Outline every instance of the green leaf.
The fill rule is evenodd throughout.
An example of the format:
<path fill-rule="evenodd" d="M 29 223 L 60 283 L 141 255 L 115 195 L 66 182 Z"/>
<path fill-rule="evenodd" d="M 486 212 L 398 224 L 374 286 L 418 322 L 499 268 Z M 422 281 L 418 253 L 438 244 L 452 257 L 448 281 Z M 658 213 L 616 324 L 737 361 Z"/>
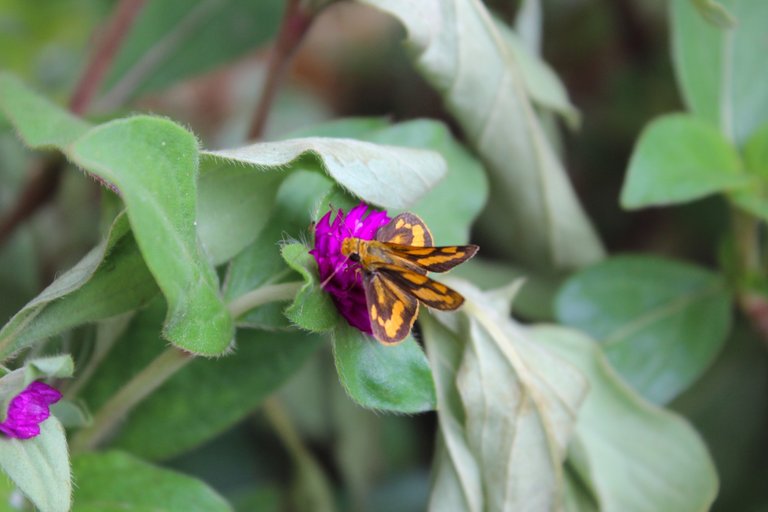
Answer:
<path fill-rule="evenodd" d="M 124 215 L 120 215 L 113 224 L 107 237 L 75 266 L 57 279 L 13 317 L 0 331 L 0 358 L 4 358 L 37 341 L 62 332 L 76 325 L 109 317 L 138 307 L 157 295 L 158 289 L 142 258 Z"/>
<path fill-rule="evenodd" d="M 237 334 L 237 346 L 233 353 L 215 360 L 198 358 L 187 365 L 138 406 L 127 419 L 114 441 L 115 446 L 150 459 L 164 459 L 184 452 L 217 435 L 240 420 L 259 405 L 264 398 L 274 391 L 292 374 L 321 343 L 321 338 L 297 331 L 275 332 L 239 330 Z M 84 390 L 83 395 L 91 410 L 97 410 L 119 387 L 156 357 L 165 347 L 160 338 L 160 323 L 164 313 L 162 308 L 153 307 L 138 314 L 121 339 L 111 351 Z"/>
<path fill-rule="evenodd" d="M 20 137 L 24 140 L 26 144 L 34 148 L 54 148 L 61 149 L 83 135 L 90 128 L 89 124 L 57 106 L 46 99 L 28 90 L 22 82 L 12 75 L 0 71 L 0 110 L 8 120 L 12 122 Z"/>
<path fill-rule="evenodd" d="M 743 171 L 740 159 L 736 151 L 712 125 L 689 115 L 673 114 L 656 119 L 644 129 L 633 151 L 624 185 L 621 194 L 621 203 L 624 208 L 630 209 L 687 202 L 718 192 L 729 190 L 748 184 L 750 179 Z"/>
<path fill-rule="evenodd" d="M 731 325 L 731 298 L 721 277 L 692 265 L 646 256 L 620 256 L 591 267 L 570 278 L 561 289 L 556 301 L 557 318 L 560 322 L 583 330 L 600 343 L 606 355 L 618 372 L 646 398 L 658 404 L 666 403 L 693 383 L 710 365 L 723 345 Z"/>
<path fill-rule="evenodd" d="M 285 315 L 295 324 L 304 329 L 314 332 L 320 332 L 332 329 L 338 321 L 339 315 L 328 293 L 322 290 L 319 282 L 316 262 L 304 244 L 298 243 L 293 243 L 282 246 L 281 255 L 290 267 L 301 275 L 305 283 L 290 306 L 285 311 Z"/>
<path fill-rule="evenodd" d="M 655 512 L 659 511 L 694 512 L 708 509 L 716 495 L 718 484 L 714 467 L 704 444 L 687 422 L 678 416 L 646 402 L 621 381 L 604 358 L 596 344 L 576 331 L 552 326 L 530 329 L 537 342 L 559 354 L 581 371 L 589 380 L 590 390 L 579 414 L 569 459 L 578 474 L 591 488 L 599 504 L 599 510 L 606 512 Z"/>
<path fill-rule="evenodd" d="M 398 345 L 386 346 L 349 325 L 342 318 L 333 332 L 334 354 L 337 370 L 341 383 L 351 398 L 361 406 L 372 409 L 404 413 L 413 413 L 434 410 L 436 401 L 434 384 L 427 360 L 421 348 L 411 335 Z"/>
<path fill-rule="evenodd" d="M 429 226 L 435 240 L 442 244 L 453 244 L 466 243 L 469 239 L 469 229 L 485 204 L 488 193 L 488 185 L 482 166 L 453 137 L 443 124 L 432 120 L 420 119 L 391 125 L 383 118 L 349 118 L 329 122 L 303 130 L 293 135 L 302 137 L 311 136 L 352 138 L 380 144 L 432 150 L 440 154 L 447 164 L 447 175 L 441 180 L 408 210 L 418 214 Z M 333 207 L 345 206 L 332 201 Z M 392 216 L 401 210 L 390 210 Z"/>
<path fill-rule="evenodd" d="M 222 160 L 202 158 L 198 185 L 197 229 L 202 244 L 208 257 L 215 266 L 229 260 L 254 241 L 265 226 L 275 202 L 277 191 L 285 176 L 278 172 L 260 172 Z"/>
<path fill-rule="evenodd" d="M 737 21 L 732 28 L 723 30 L 712 25 L 697 12 L 697 6 L 689 0 L 675 0 L 670 3 L 671 12 L 673 60 L 678 81 L 688 108 L 698 116 L 718 126 L 726 138 L 740 145 L 761 125 L 768 119 L 768 91 L 763 85 L 768 79 L 768 70 L 763 52 L 754 50 L 763 44 L 765 33 L 765 21 L 768 17 L 768 3 L 761 0 L 726 0 L 719 2 Z M 712 2 L 699 0 L 698 4 L 706 3 L 711 13 Z"/>
<path fill-rule="evenodd" d="M 768 220 L 768 125 L 764 125 L 751 136 L 744 145 L 743 153 L 744 163 L 747 173 L 753 177 L 753 181 L 749 186 L 729 193 L 729 197 L 741 208 L 764 220 Z"/>
<path fill-rule="evenodd" d="M 129 119 L 113 121 L 93 129 L 73 144 L 70 155 L 79 165 L 118 187 L 123 197 L 134 234 L 147 264 L 169 303 L 169 310 L 164 335 L 178 347 L 197 354 L 216 355 L 226 349 L 233 336 L 232 320 L 219 294 L 217 275 L 207 260 L 198 242 L 195 226 L 196 204 L 197 143 L 192 134 L 168 120 L 144 116 L 137 116 Z"/>
<path fill-rule="evenodd" d="M 202 481 L 170 470 L 154 466 L 129 454 L 116 451 L 98 453 L 84 453 L 73 458 L 73 470 L 77 483 L 74 496 L 75 512 L 118 512 L 128 510 L 136 512 L 231 512 L 232 508 L 220 495 Z"/>
<path fill-rule="evenodd" d="M 445 493 L 462 495 L 460 510 L 552 510 L 557 508 L 564 486 L 562 467 L 581 403 L 587 391 L 586 381 L 573 367 L 537 343 L 524 328 L 508 316 L 511 297 L 517 286 L 494 293 L 484 293 L 465 282 L 453 280 L 451 284 L 465 296 L 464 316 L 458 317 L 443 313 L 434 315 L 441 325 L 428 317 L 421 320 L 430 360 L 438 385 L 438 412 L 443 454 L 441 462 L 449 468 L 438 468 L 438 475 L 445 475 L 433 485 L 431 510 L 439 510 Z M 446 488 L 459 481 L 461 492 Z"/>
<path fill-rule="evenodd" d="M 106 80 L 107 93 L 93 105 L 95 109 L 110 110 L 124 103 L 136 95 L 168 87 L 175 82 L 205 72 L 248 53 L 270 40 L 277 31 L 283 4 L 275 0 L 201 0 L 194 2 L 187 0 L 165 0 L 161 3 L 148 2 L 143 8 L 127 38 L 122 44 Z"/>
<path fill-rule="evenodd" d="M 721 29 L 726 29 L 733 28 L 736 24 L 736 20 L 724 6 L 714 0 L 690 0 L 693 4 L 699 11 L 699 12 L 708 22 Z"/>
<path fill-rule="evenodd" d="M 284 168 L 303 158 L 315 159 L 320 168 L 350 192 L 366 201 L 387 207 L 404 208 L 409 206 L 430 189 L 445 175 L 446 167 L 442 158 L 433 152 L 399 147 L 379 145 L 356 140 L 313 137 L 261 143 L 235 149 L 203 152 L 209 158 L 218 158 L 251 165 L 257 168 Z"/>
<path fill-rule="evenodd" d="M 41 434 L 31 439 L 19 439 L 0 437 L 0 467 L 17 486 L 41 512 L 67 512 L 70 508 L 72 487 L 70 473 L 69 459 L 65 434 L 63 429 L 55 417 L 50 417 L 40 425 Z"/>
<path fill-rule="evenodd" d="M 564 168 L 546 137 L 528 97 L 521 65 L 497 28 L 481 0 L 423 0 L 416 9 L 411 1 L 361 0 L 398 18 L 408 31 L 408 44 L 417 68 L 443 97 L 449 111 L 456 117 L 468 139 L 486 164 L 490 179 L 490 199 L 478 228 L 491 245 L 532 265 L 564 267 L 580 266 L 598 260 L 604 251 L 567 180 Z M 499 219 L 504 219 L 505 229 L 499 230 Z"/>
<path fill-rule="evenodd" d="M 301 278 L 286 264 L 280 253 L 280 244 L 292 238 L 304 238 L 312 221 L 317 219 L 318 206 L 326 195 L 332 190 L 333 182 L 319 173 L 297 169 L 287 176 L 278 191 L 275 206 L 263 231 L 259 234 L 258 238 L 233 259 L 229 267 L 224 289 L 224 296 L 230 301 L 258 287 L 288 281 L 295 281 Z M 267 304 L 256 308 L 237 319 L 238 326 L 266 329 L 289 328 L 290 324 L 284 313 L 287 302 Z"/>
<path fill-rule="evenodd" d="M 538 56 L 532 53 L 518 36 L 518 35 L 502 22 L 497 22 L 497 29 L 503 38 L 519 68 L 528 95 L 532 101 L 542 108 L 555 112 L 563 117 L 571 127 L 578 127 L 580 120 L 579 112 L 570 101 L 566 89 L 551 67 Z"/>

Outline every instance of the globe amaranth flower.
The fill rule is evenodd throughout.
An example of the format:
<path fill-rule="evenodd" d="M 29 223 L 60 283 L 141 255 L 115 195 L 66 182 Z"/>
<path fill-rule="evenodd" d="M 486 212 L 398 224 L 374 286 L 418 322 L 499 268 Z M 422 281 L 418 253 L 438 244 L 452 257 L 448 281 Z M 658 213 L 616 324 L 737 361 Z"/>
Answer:
<path fill-rule="evenodd" d="M 346 238 L 352 237 L 367 240 L 373 239 L 380 227 L 385 225 L 391 220 L 384 211 L 369 209 L 365 204 L 361 203 L 346 214 L 340 208 L 336 213 L 335 220 L 331 219 L 333 211 L 329 211 L 315 226 L 315 246 L 310 252 L 317 262 L 321 281 L 325 290 L 330 293 L 339 312 L 351 325 L 368 334 L 372 334 L 370 322 L 359 264 L 348 259 L 341 252 L 342 241 Z"/>
<path fill-rule="evenodd" d="M 60 392 L 54 388 L 41 382 L 35 381 L 30 384 L 20 393 L 13 398 L 9 405 L 5 421 L 0 422 L 0 431 L 7 436 L 20 439 L 29 439 L 40 434 L 39 424 L 46 420 L 50 415 L 49 407 L 60 400 L 62 396 Z"/>

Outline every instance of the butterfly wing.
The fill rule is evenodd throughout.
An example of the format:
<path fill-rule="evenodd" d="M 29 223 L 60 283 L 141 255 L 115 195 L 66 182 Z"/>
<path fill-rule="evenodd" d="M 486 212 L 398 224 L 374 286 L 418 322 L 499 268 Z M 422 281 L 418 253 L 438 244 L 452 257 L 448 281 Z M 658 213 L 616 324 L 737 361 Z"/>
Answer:
<path fill-rule="evenodd" d="M 384 243 L 390 255 L 410 263 L 426 271 L 435 272 L 444 272 L 449 270 L 459 264 L 472 258 L 476 253 L 478 249 L 477 245 L 433 247 L 416 247 L 398 244 Z"/>
<path fill-rule="evenodd" d="M 417 299 L 388 279 L 386 274 L 377 272 L 364 273 L 363 281 L 367 304 L 373 335 L 380 341 L 387 344 L 393 344 L 402 341 L 409 333 L 417 317 L 419 305 Z"/>
<path fill-rule="evenodd" d="M 414 297 L 429 307 L 440 310 L 449 311 L 459 308 L 464 302 L 463 296 L 451 288 L 424 275 L 396 265 L 388 265 L 377 270 L 380 279 L 392 284 L 405 295 Z"/>
<path fill-rule="evenodd" d="M 398 215 L 387 224 L 378 230 L 375 237 L 377 241 L 416 247 L 429 247 L 433 245 L 433 239 L 431 233 L 425 223 L 416 215 L 410 212 L 406 212 Z"/>

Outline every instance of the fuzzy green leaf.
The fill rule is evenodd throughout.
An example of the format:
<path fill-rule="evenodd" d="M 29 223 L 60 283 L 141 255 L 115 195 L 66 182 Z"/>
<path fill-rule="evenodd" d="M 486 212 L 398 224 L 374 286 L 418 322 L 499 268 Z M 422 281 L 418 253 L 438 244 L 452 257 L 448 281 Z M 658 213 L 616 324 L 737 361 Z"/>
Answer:
<path fill-rule="evenodd" d="M 223 498 L 205 483 L 192 477 L 152 465 L 129 454 L 116 451 L 98 453 L 84 453 L 73 458 L 73 472 L 77 482 L 74 497 L 75 510 L 79 512 L 119 512 L 127 510 L 135 512 L 231 512 L 232 508 Z"/>
<path fill-rule="evenodd" d="M 691 265 L 646 256 L 620 256 L 608 260 L 579 273 L 569 279 L 559 293 L 556 303 L 557 317 L 560 322 L 584 330 L 600 343 L 606 355 L 621 375 L 649 400 L 663 405 L 689 386 L 709 367 L 725 341 L 731 325 L 731 298 L 722 279 L 717 275 Z"/>
<path fill-rule="evenodd" d="M 218 279 L 213 268 L 208 262 L 199 244 L 195 227 L 196 205 L 197 143 L 193 135 L 171 121 L 145 116 L 138 116 L 129 119 L 114 121 L 92 129 L 73 144 L 69 154 L 79 165 L 118 187 L 125 203 L 134 234 L 147 264 L 169 303 L 169 313 L 164 332 L 165 336 L 180 348 L 197 354 L 216 355 L 225 350 L 233 336 L 232 320 L 218 292 Z"/>
<path fill-rule="evenodd" d="M 321 338 L 294 330 L 286 332 L 269 332 L 244 329 L 237 332 L 237 346 L 233 352 L 218 359 L 195 359 L 166 382 L 136 408 L 127 419 L 114 441 L 115 446 L 150 459 L 164 459 L 187 451 L 229 428 L 253 410 L 271 393 L 293 374 L 322 342 Z M 83 390 L 83 397 L 91 410 L 96 410 L 123 384 L 165 349 L 165 345 L 160 338 L 160 325 L 164 314 L 162 303 L 156 302 L 150 308 L 139 313 Z"/>
<path fill-rule="evenodd" d="M 718 192 L 730 190 L 749 184 L 749 178 L 743 171 L 738 153 L 718 131 L 715 127 L 706 122 L 689 115 L 675 114 L 658 118 L 646 126 L 633 151 L 621 196 L 621 203 L 624 208 L 630 209 L 687 202 Z"/>
<path fill-rule="evenodd" d="M 16 439 L 0 436 L 0 467 L 17 486 L 41 512 L 68 512 L 70 508 L 72 487 L 71 480 L 69 458 L 64 430 L 55 417 L 50 417 L 40 425 L 41 434 L 31 439 Z"/>
<path fill-rule="evenodd" d="M 564 168 L 550 144 L 529 100 L 520 63 L 496 27 L 494 20 L 480 0 L 422 0 L 417 5 L 407 0 L 360 0 L 397 17 L 406 28 L 409 48 L 416 66 L 443 98 L 447 106 L 461 125 L 465 134 L 485 163 L 490 177 L 490 199 L 479 225 L 480 232 L 498 248 L 532 265 L 564 267 L 575 267 L 594 262 L 603 255 L 601 245 L 567 180 Z M 499 230 L 499 219 L 504 219 L 505 229 Z"/>
<path fill-rule="evenodd" d="M 400 208 L 408 207 L 435 185 L 445 174 L 445 163 L 439 155 L 429 151 L 373 144 L 357 140 L 314 137 L 273 142 L 259 143 L 240 148 L 218 151 L 205 152 L 208 158 L 218 158 L 239 162 L 261 168 L 284 168 L 303 158 L 314 158 L 320 167 L 338 183 L 355 195 L 369 202 L 387 207 Z"/>
<path fill-rule="evenodd" d="M 52 148 L 61 149 L 75 140 L 90 128 L 89 124 L 27 89 L 25 85 L 15 77 L 7 73 L 0 72 L 0 111 L 13 124 L 21 138 L 30 146 L 34 148 Z"/>
<path fill-rule="evenodd" d="M 76 325 L 109 317 L 135 308 L 147 302 L 158 293 L 158 289 L 142 258 L 124 215 L 120 215 L 113 224 L 106 238 L 76 265 L 57 279 L 13 317 L 0 331 L 0 356 L 4 358 L 37 341 L 62 332 Z"/>
<path fill-rule="evenodd" d="M 569 459 L 581 479 L 590 486 L 603 512 L 655 512 L 659 511 L 696 512 L 708 509 L 717 494 L 718 482 L 714 466 L 705 446 L 697 434 L 683 418 L 647 403 L 622 382 L 602 355 L 596 344 L 576 331 L 552 326 L 535 328 L 530 331 L 536 341 L 569 361 L 588 378 L 590 390 L 579 414 L 574 439 L 570 448 Z"/>
<path fill-rule="evenodd" d="M 320 332 L 332 329 L 338 321 L 339 315 L 328 293 L 321 289 L 318 277 L 317 266 L 313 257 L 308 252 L 308 248 L 300 243 L 293 243 L 282 246 L 281 255 L 290 267 L 301 275 L 305 283 L 290 306 L 285 311 L 286 316 L 295 324 L 304 329 L 314 332 Z"/>
<path fill-rule="evenodd" d="M 413 413 L 434 410 L 436 401 L 434 384 L 427 360 L 421 348 L 411 335 L 398 345 L 386 346 L 348 325 L 345 320 L 339 320 L 336 328 L 333 332 L 334 354 L 337 369 L 341 383 L 351 398 L 361 406 L 371 409 L 405 413 Z"/>

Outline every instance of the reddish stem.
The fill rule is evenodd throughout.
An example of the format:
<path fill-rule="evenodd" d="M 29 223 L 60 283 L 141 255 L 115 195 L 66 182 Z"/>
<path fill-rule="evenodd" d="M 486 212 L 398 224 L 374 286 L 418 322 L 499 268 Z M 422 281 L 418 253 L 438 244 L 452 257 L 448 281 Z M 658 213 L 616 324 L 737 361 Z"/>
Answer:
<path fill-rule="evenodd" d="M 310 26 L 313 18 L 311 14 L 302 9 L 299 0 L 287 0 L 284 14 L 277 38 L 270 54 L 267 73 L 259 102 L 257 106 L 252 124 L 248 135 L 249 139 L 258 139 L 262 137 L 275 96 L 287 65 L 291 57 L 302 41 Z"/>
<path fill-rule="evenodd" d="M 105 75 L 121 44 L 146 0 L 120 0 L 115 8 L 95 49 L 69 101 L 69 110 L 76 114 L 84 114 L 101 85 Z M 4 244 L 18 226 L 29 218 L 56 195 L 66 161 L 61 154 L 34 164 L 28 172 L 29 177 L 14 207 L 0 222 L 0 247 Z"/>
<path fill-rule="evenodd" d="M 120 0 L 105 28 L 100 41 L 90 58 L 86 67 L 75 89 L 69 102 L 69 109 L 76 114 L 81 114 L 85 112 L 102 83 L 105 75 L 111 64 L 120 46 L 144 4 L 146 0 Z"/>

